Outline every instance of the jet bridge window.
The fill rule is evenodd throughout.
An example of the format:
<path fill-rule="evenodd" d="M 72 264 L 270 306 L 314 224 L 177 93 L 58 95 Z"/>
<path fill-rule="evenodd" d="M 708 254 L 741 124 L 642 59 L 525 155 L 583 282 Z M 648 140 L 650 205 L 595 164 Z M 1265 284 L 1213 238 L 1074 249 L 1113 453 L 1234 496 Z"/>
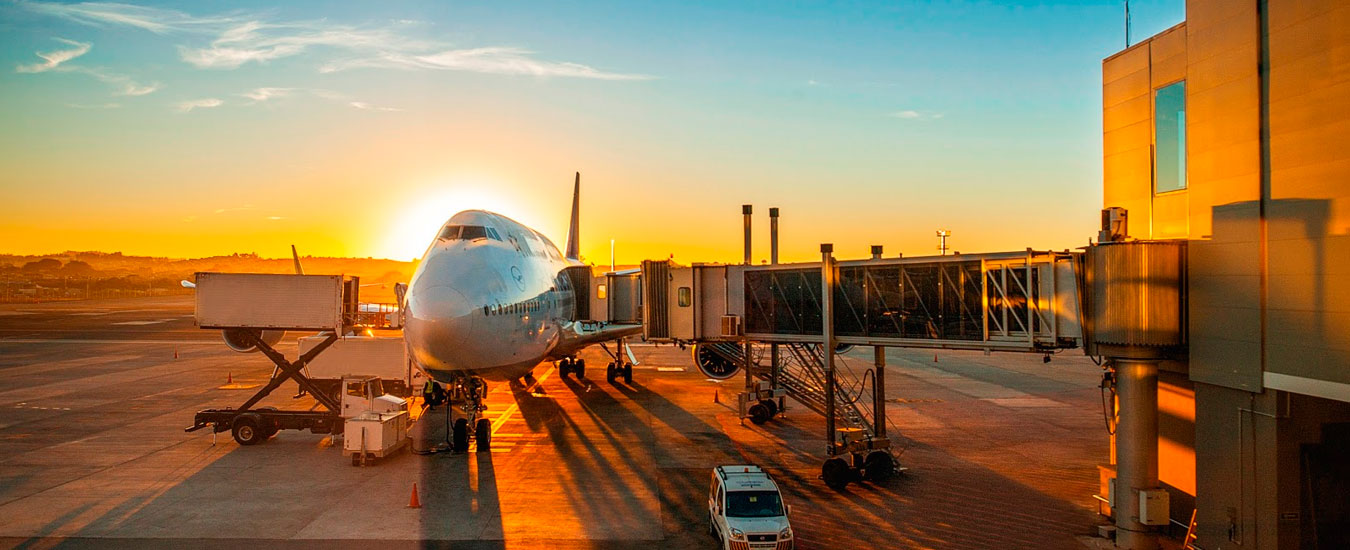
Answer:
<path fill-rule="evenodd" d="M 679 287 L 677 299 L 678 307 L 690 307 L 692 303 L 691 287 Z"/>

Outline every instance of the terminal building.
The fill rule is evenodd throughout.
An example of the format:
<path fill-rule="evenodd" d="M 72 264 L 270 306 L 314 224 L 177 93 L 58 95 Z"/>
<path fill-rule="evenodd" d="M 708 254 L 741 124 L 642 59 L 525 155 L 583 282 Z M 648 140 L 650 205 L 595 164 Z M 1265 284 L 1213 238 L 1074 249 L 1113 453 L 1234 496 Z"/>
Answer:
<path fill-rule="evenodd" d="M 1162 363 L 1158 375 L 1157 477 L 1170 494 L 1172 521 L 1195 527 L 1195 546 L 1209 550 L 1236 548 L 1350 548 L 1350 3 L 1336 0 L 1187 0 L 1185 21 L 1103 60 L 1104 207 L 1123 209 L 1129 239 L 1186 241 L 1185 351 Z M 1122 548 L 1137 544 L 1116 534 Z"/>

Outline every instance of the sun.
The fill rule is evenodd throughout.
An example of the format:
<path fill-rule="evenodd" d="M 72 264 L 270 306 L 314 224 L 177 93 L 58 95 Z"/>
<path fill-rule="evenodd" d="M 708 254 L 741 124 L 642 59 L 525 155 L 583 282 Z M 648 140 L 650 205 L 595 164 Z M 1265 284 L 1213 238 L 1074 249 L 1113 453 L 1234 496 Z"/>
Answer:
<path fill-rule="evenodd" d="M 484 179 L 451 178 L 425 187 L 419 192 L 409 193 L 416 199 L 406 200 L 401 207 L 393 209 L 395 213 L 389 221 L 387 235 L 380 249 L 385 257 L 404 260 L 421 258 L 442 225 L 453 215 L 464 210 L 485 210 L 504 215 L 528 225 L 538 220 L 532 200 L 511 186 Z"/>

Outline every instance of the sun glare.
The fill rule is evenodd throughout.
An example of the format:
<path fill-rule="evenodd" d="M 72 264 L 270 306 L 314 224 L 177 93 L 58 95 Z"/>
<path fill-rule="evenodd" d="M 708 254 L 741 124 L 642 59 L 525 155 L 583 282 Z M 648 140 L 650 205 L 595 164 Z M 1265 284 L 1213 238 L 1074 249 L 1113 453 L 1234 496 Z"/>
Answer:
<path fill-rule="evenodd" d="M 393 217 L 388 225 L 387 236 L 381 248 L 386 257 L 403 260 L 420 258 L 441 226 L 456 213 L 467 210 L 486 210 L 510 217 L 528 226 L 533 226 L 538 221 L 533 204 L 518 191 L 505 184 L 481 179 L 454 179 L 427 186 L 422 193 L 413 193 L 417 198 L 394 210 Z"/>

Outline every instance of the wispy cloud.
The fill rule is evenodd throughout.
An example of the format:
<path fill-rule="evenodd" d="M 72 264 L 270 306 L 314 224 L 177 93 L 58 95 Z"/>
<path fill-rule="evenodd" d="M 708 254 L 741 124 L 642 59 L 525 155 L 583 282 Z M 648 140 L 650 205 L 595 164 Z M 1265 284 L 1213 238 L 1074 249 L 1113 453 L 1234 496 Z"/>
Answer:
<path fill-rule="evenodd" d="M 348 103 L 349 106 L 357 109 L 375 111 L 394 112 L 401 111 L 401 109 L 389 107 L 378 107 L 365 102 L 357 101 L 353 101 Z"/>
<path fill-rule="evenodd" d="M 94 104 L 79 104 L 71 103 L 65 104 L 69 107 L 79 109 L 112 109 L 121 107 L 121 104 L 109 102 L 110 103 Z"/>
<path fill-rule="evenodd" d="M 204 98 L 199 99 L 184 101 L 175 105 L 175 109 L 179 112 L 184 113 L 190 112 L 195 109 L 204 108 L 214 108 L 223 105 L 223 101 L 216 98 Z M 224 212 L 226 209 L 216 210 L 217 214 Z"/>
<path fill-rule="evenodd" d="M 394 68 L 420 70 L 451 70 L 496 74 L 612 80 L 643 80 L 653 78 L 647 75 L 611 72 L 580 63 L 537 59 L 534 52 L 522 48 L 502 46 L 458 48 L 439 40 L 417 38 L 411 27 L 419 26 L 418 22 L 392 21 L 369 25 L 348 25 L 326 21 L 278 21 L 264 15 L 239 12 L 213 16 L 199 17 L 175 10 L 116 3 L 90 2 L 68 4 L 22 1 L 18 4 L 34 11 L 93 26 L 128 26 L 163 35 L 182 35 L 189 44 L 177 46 L 182 61 L 199 68 L 234 69 L 249 63 L 264 63 L 320 49 L 340 52 L 341 59 L 328 61 L 319 67 L 323 73 L 355 68 Z M 205 46 L 190 44 L 204 38 L 210 40 Z"/>
<path fill-rule="evenodd" d="M 320 68 L 320 72 L 330 72 L 363 67 L 448 70 L 509 75 L 526 75 L 542 77 L 564 77 L 609 80 L 648 80 L 654 77 L 648 75 L 611 73 L 578 63 L 546 61 L 533 58 L 534 52 L 520 48 L 506 47 L 484 47 L 480 48 L 456 49 L 422 55 L 394 52 L 386 52 L 374 57 L 347 60 L 330 63 Z"/>
<path fill-rule="evenodd" d="M 255 102 L 264 102 L 274 98 L 284 97 L 291 94 L 294 88 L 264 87 L 260 87 L 248 92 L 241 94 L 244 97 L 252 100 Z"/>
<path fill-rule="evenodd" d="M 250 204 L 244 204 L 246 205 L 235 207 L 225 207 L 216 209 L 213 213 L 217 215 L 232 212 L 243 211 L 248 211 L 254 209 L 254 206 Z"/>
<path fill-rule="evenodd" d="M 62 38 L 54 38 L 58 41 L 74 47 L 68 49 L 45 52 L 35 52 L 35 55 L 44 60 L 43 62 L 29 65 L 20 65 L 16 67 L 16 72 L 23 73 L 38 73 L 57 69 L 61 64 L 81 56 L 90 51 L 92 44 L 78 42 Z"/>
<path fill-rule="evenodd" d="M 93 26 L 102 27 L 112 25 L 130 26 L 159 34 L 189 31 L 202 31 L 233 22 L 235 18 L 229 16 L 209 17 L 194 17 L 180 11 L 119 3 L 101 2 L 87 2 L 68 4 L 42 2 L 20 1 L 19 5 L 23 6 L 32 11 L 58 17 Z"/>
<path fill-rule="evenodd" d="M 111 73 L 101 69 L 84 68 L 80 67 L 73 70 L 89 75 L 105 83 L 118 88 L 117 95 L 128 96 L 140 96 L 147 95 L 161 89 L 162 85 L 158 82 L 147 84 L 140 84 L 126 75 Z"/>
<path fill-rule="evenodd" d="M 913 110 L 903 110 L 894 112 L 888 114 L 889 117 L 909 120 L 934 119 L 941 119 L 945 115 L 942 113 L 936 113 Z"/>

